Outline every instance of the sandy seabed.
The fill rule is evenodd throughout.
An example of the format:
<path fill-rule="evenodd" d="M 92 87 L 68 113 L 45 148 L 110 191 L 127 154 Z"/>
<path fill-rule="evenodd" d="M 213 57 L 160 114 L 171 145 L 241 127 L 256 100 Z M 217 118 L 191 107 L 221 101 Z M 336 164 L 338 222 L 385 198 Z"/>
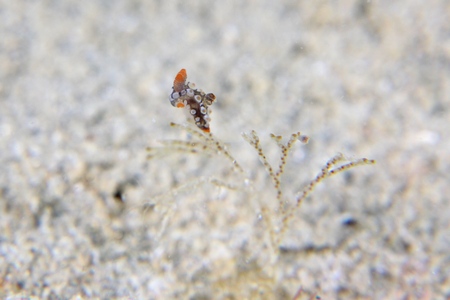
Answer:
<path fill-rule="evenodd" d="M 444 0 L 370 1 L 151 1 L 0 1 L 0 299 L 310 299 L 318 295 L 323 299 L 450 299 L 450 132 L 450 3 Z M 333 156 L 340 152 L 350 159 L 365 157 L 378 161 L 375 165 L 358 167 L 323 181 L 294 214 L 284 237 L 274 246 L 269 232 L 278 230 L 280 215 L 274 187 L 255 150 L 242 137 L 242 132 L 256 131 L 269 163 L 277 169 L 280 150 L 270 137 L 271 132 L 288 140 L 291 133 L 300 131 L 311 139 L 307 145 L 295 144 L 291 151 L 281 182 L 285 207 L 292 208 L 295 197 Z M 213 148 L 186 153 L 198 136 L 188 130 L 170 127 L 170 123 L 189 124 L 183 110 L 173 108 L 168 100 L 174 76 L 183 67 L 193 83 L 218 97 L 211 107 L 211 131 L 215 139 L 223 143 L 233 159 Z M 154 159 L 148 160 L 146 147 L 165 147 Z M 188 141 L 182 148 L 168 140 Z M 242 165 L 243 172 L 237 172 L 232 160 Z"/>

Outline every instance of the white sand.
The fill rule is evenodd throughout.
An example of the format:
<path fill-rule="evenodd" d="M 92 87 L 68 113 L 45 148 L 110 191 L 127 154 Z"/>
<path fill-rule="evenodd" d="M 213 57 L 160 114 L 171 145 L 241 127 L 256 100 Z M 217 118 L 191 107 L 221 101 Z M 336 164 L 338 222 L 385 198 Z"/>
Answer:
<path fill-rule="evenodd" d="M 450 6 L 446 0 L 412 1 L 190 1 L 102 1 L 13 1 L 0 2 L 0 299 L 23 296 L 45 299 L 95 298 L 156 299 L 291 299 L 302 286 L 301 300 L 317 293 L 324 299 L 444 299 L 450 297 L 450 232 L 449 227 L 450 121 Z M 307 146 L 295 145 L 281 184 L 288 200 L 319 172 L 322 165 L 339 151 L 351 158 L 366 157 L 376 159 L 377 165 L 357 168 L 326 181 L 303 204 L 281 244 L 283 251 L 274 263 L 268 244 L 267 230 L 259 218 L 260 204 L 276 203 L 275 194 L 254 150 L 240 136 L 253 129 L 257 131 L 271 163 L 277 164 L 277 147 L 269 138 L 270 132 L 288 138 L 291 133 L 301 131 L 312 139 Z M 233 191 L 204 183 L 161 199 L 153 197 L 195 180 L 215 178 L 242 185 L 244 180 L 232 172 L 224 156 L 171 153 L 147 162 L 145 148 L 171 138 L 189 139 L 185 132 L 169 127 L 170 122 L 185 123 L 184 113 L 172 107 L 168 99 L 174 77 L 181 67 L 187 69 L 189 79 L 219 99 L 212 106 L 211 133 L 225 144 L 244 169 L 253 186 Z M 141 204 L 160 200 L 153 210 L 143 214 Z M 344 225 L 347 220 L 354 220 L 354 226 Z"/>

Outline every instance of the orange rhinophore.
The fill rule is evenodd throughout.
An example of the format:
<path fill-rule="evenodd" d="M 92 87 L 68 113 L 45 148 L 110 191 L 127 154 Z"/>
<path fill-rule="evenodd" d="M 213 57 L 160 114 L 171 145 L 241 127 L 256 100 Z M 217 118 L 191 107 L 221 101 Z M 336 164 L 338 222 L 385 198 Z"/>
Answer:
<path fill-rule="evenodd" d="M 187 74 L 185 69 L 181 69 L 176 76 L 173 83 L 173 89 L 177 92 L 181 92 L 184 88 L 185 83 L 187 78 Z"/>
<path fill-rule="evenodd" d="M 210 120 L 209 111 L 209 107 L 216 99 L 215 95 L 212 92 L 207 94 L 200 89 L 195 89 L 195 84 L 191 83 L 186 83 L 187 77 L 186 69 L 181 69 L 176 76 L 173 83 L 172 93 L 170 94 L 169 99 L 172 106 L 179 108 L 186 108 L 189 112 L 198 128 L 205 132 L 210 132 L 209 124 Z"/>

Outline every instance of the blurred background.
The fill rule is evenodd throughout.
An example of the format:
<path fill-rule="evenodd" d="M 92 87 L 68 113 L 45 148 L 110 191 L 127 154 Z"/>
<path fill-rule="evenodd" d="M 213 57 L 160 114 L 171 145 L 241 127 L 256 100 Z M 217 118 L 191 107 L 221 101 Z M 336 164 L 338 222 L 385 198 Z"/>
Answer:
<path fill-rule="evenodd" d="M 385 0 L 287 1 L 73 1 L 2 0 L 0 6 L 0 297 L 16 296 L 45 298 L 210 299 L 274 298 L 291 300 L 302 287 L 301 297 L 317 294 L 326 299 L 445 299 L 450 297 L 449 155 L 450 53 L 450 3 L 443 0 L 394 2 Z M 248 245 L 266 245 L 253 229 L 260 227 L 258 208 L 246 202 L 247 197 L 268 201 L 273 192 L 254 150 L 241 138 L 241 132 L 257 131 L 272 163 L 276 166 L 279 155 L 269 133 L 287 137 L 298 130 L 312 139 L 307 146 L 296 145 L 283 178 L 286 197 L 291 197 L 316 175 L 329 158 L 340 152 L 351 158 L 365 157 L 378 160 L 375 166 L 360 167 L 323 183 L 303 205 L 282 244 L 282 253 L 275 266 L 264 267 L 264 247 Z M 172 107 L 168 99 L 175 74 L 185 67 L 189 81 L 218 97 L 212 107 L 211 133 L 226 145 L 254 183 L 255 191 L 232 191 L 200 183 L 208 175 L 240 183 L 218 157 L 175 153 L 148 161 L 145 148 L 171 138 L 188 139 L 192 136 L 169 126 L 170 122 L 187 123 L 183 112 Z M 138 206 L 152 202 L 153 196 L 173 190 L 162 209 L 143 213 Z M 192 181 L 192 192 L 178 192 L 173 188 Z"/>

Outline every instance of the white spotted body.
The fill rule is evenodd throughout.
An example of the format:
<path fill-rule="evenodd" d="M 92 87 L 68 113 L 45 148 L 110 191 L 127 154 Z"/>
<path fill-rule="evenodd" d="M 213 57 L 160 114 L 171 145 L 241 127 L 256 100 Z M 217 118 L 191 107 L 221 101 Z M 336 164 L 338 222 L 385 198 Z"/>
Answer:
<path fill-rule="evenodd" d="M 215 95 L 211 93 L 206 94 L 200 89 L 194 89 L 196 84 L 190 83 L 186 83 L 187 75 L 185 69 L 181 69 L 175 78 L 172 92 L 169 98 L 172 106 L 180 108 L 187 108 L 194 119 L 195 124 L 202 130 L 205 132 L 210 132 L 209 123 L 210 119 L 208 107 L 215 101 Z"/>

